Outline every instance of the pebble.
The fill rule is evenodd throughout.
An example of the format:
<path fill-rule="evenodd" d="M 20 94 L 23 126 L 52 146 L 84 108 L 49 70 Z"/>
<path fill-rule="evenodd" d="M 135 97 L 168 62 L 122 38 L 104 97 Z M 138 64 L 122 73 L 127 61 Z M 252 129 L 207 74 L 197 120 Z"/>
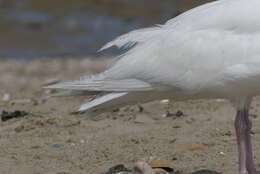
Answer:
<path fill-rule="evenodd" d="M 163 99 L 165 100 L 161 100 L 160 103 L 163 104 L 169 104 L 170 101 L 167 99 Z"/>
<path fill-rule="evenodd" d="M 225 99 L 215 99 L 216 102 L 225 102 L 227 100 Z"/>
<path fill-rule="evenodd" d="M 11 119 L 16 118 L 23 117 L 27 115 L 28 115 L 28 113 L 24 111 L 21 111 L 17 110 L 13 112 L 2 111 L 1 116 L 0 114 L 1 119 L 3 122 L 8 120 Z"/>
<path fill-rule="evenodd" d="M 144 162 L 139 162 L 134 166 L 133 171 L 133 173 L 140 174 L 156 174 L 155 171 L 154 172 L 152 168 L 148 163 Z"/>
<path fill-rule="evenodd" d="M 193 174 L 220 174 L 220 173 L 215 171 L 209 170 L 200 170 L 192 173 Z"/>
<path fill-rule="evenodd" d="M 168 111 L 166 111 L 166 113 L 161 116 L 165 118 L 166 118 L 174 116 L 174 114 L 173 114 Z"/>
<path fill-rule="evenodd" d="M 185 116 L 183 112 L 180 110 L 179 109 L 176 113 L 172 113 L 168 111 L 167 110 L 165 114 L 163 114 L 163 116 L 164 118 L 176 116 L 174 117 L 180 117 Z"/>
<path fill-rule="evenodd" d="M 122 164 L 117 165 L 109 169 L 108 172 L 104 173 L 105 174 L 173 174 L 174 172 L 172 168 L 168 167 L 169 166 L 165 164 L 167 163 L 160 163 L 152 162 L 154 163 L 141 162 L 137 162 L 133 167 L 133 169 L 128 169 Z"/>
<path fill-rule="evenodd" d="M 163 163 L 155 163 L 149 164 L 146 162 L 139 162 L 134 166 L 133 170 L 133 174 L 173 174 L 174 172 L 174 170 Z"/>
<path fill-rule="evenodd" d="M 130 173 L 128 173 L 132 171 L 128 169 L 122 164 L 120 164 L 112 167 L 106 172 L 103 174 L 127 174 L 127 173 L 131 174 Z"/>
<path fill-rule="evenodd" d="M 220 155 L 225 155 L 225 153 L 223 152 L 219 152 Z"/>
<path fill-rule="evenodd" d="M 59 148 L 63 145 L 59 144 L 53 144 L 52 147 L 55 148 Z"/>
<path fill-rule="evenodd" d="M 11 95 L 9 93 L 5 93 L 3 96 L 2 101 L 7 102 L 11 100 Z"/>
<path fill-rule="evenodd" d="M 176 117 L 180 117 L 185 115 L 184 114 L 182 111 L 178 110 L 175 114 Z"/>

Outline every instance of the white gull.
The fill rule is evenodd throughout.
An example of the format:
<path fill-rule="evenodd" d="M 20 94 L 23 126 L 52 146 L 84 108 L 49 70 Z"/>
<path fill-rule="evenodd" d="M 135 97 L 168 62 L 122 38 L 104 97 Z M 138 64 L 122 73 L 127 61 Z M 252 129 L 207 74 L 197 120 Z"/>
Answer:
<path fill-rule="evenodd" d="M 133 31 L 121 36 L 105 45 L 101 50 L 105 49 L 112 46 L 123 47 L 133 47 L 128 51 L 119 57 L 116 63 L 104 72 L 97 75 L 83 77 L 79 80 L 60 83 L 47 87 L 52 88 L 69 90 L 69 94 L 95 94 L 103 91 L 103 93 L 91 101 L 81 106 L 79 111 L 89 111 L 110 109 L 128 104 L 141 103 L 159 99 L 171 98 L 177 100 L 209 98 L 224 98 L 229 100 L 233 105 L 237 111 L 235 123 L 239 155 L 239 166 L 240 174 L 260 174 L 256 170 L 254 165 L 251 145 L 250 134 L 251 124 L 248 117 L 248 112 L 252 97 L 260 94 L 260 0 L 220 0 L 200 6 L 170 20 L 163 25 Z"/>

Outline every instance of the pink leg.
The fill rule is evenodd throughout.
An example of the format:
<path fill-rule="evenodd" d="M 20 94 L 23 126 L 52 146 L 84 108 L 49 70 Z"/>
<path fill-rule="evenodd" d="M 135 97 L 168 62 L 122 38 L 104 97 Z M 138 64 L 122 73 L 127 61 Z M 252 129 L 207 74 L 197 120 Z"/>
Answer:
<path fill-rule="evenodd" d="M 242 110 L 238 110 L 237 113 L 236 117 L 235 124 L 237 139 L 238 148 L 239 156 L 239 166 L 240 174 L 260 174 L 260 172 L 256 171 L 253 160 L 253 155 L 252 150 L 250 133 L 251 127 L 251 123 L 249 119 L 248 109 L 244 109 Z"/>

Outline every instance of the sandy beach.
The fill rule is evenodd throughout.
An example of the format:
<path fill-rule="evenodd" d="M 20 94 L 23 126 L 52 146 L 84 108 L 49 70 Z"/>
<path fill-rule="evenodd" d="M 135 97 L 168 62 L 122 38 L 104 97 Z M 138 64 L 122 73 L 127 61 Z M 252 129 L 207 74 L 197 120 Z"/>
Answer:
<path fill-rule="evenodd" d="M 72 114 L 75 108 L 88 99 L 84 97 L 68 97 L 60 98 L 47 97 L 55 91 L 49 91 L 42 88 L 44 84 L 63 80 L 76 79 L 80 76 L 101 71 L 112 61 L 108 59 L 95 61 L 88 59 L 72 59 L 41 59 L 29 61 L 5 60 L 0 60 L 0 112 L 5 111 L 11 112 L 17 110 L 29 113 L 24 117 L 16 118 L 0 122 L 0 174 L 100 174 L 115 165 L 120 164 L 131 166 L 136 162 L 151 158 L 157 161 L 169 163 L 175 170 L 184 173 L 190 173 L 202 169 L 214 170 L 226 174 L 232 174 L 238 172 L 238 164 L 235 134 L 233 124 L 235 113 L 230 104 L 222 100 L 201 100 L 180 102 L 170 101 L 169 110 L 173 113 L 180 111 L 184 114 L 163 118 L 168 106 L 159 101 L 143 104 L 143 111 L 139 110 L 138 106 L 129 106 L 93 117 Z M 257 166 L 260 167 L 260 117 L 259 98 L 255 98 L 250 111 L 253 124 L 252 134 L 255 156 L 258 161 Z M 190 148 L 198 145 L 202 148 Z"/>

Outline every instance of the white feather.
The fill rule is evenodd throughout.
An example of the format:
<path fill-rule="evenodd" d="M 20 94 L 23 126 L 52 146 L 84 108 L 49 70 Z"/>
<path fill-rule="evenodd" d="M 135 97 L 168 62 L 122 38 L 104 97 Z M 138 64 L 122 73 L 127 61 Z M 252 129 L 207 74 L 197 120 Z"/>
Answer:
<path fill-rule="evenodd" d="M 119 80 L 109 79 L 107 78 L 102 74 L 95 75 L 97 76 L 84 77 L 79 80 L 75 81 L 72 81 L 64 82 L 52 85 L 46 87 L 44 88 L 57 89 L 73 90 L 84 91 L 120 91 L 118 92 L 127 91 L 144 91 L 151 90 L 152 88 L 149 84 L 140 80 L 132 79 L 117 79 Z"/>
<path fill-rule="evenodd" d="M 93 100 L 87 103 L 82 105 L 78 110 L 78 112 L 82 112 L 86 111 L 90 109 L 92 109 L 100 105 L 110 101 L 113 100 L 114 100 L 121 97 L 125 95 L 127 95 L 127 93 L 110 93 L 105 95 L 104 95 Z"/>

